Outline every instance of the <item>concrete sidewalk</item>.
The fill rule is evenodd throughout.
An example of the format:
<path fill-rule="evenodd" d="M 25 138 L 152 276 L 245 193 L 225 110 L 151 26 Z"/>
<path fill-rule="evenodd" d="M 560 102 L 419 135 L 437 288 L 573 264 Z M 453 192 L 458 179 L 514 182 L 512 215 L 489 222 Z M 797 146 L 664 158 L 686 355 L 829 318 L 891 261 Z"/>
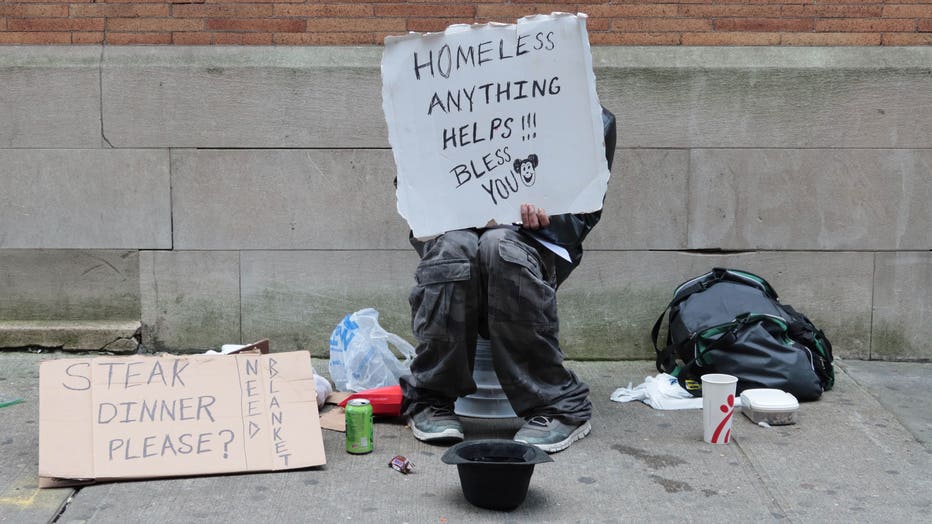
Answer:
<path fill-rule="evenodd" d="M 342 433 L 323 431 L 328 465 L 318 468 L 283 472 L 111 483 L 77 488 L 38 490 L 38 362 L 67 355 L 0 352 L 0 394 L 24 396 L 25 402 L 0 409 L 0 522 L 118 523 L 133 522 L 183 523 L 200 522 L 503 522 L 772 521 L 817 522 L 928 522 L 932 501 L 932 364 L 849 361 L 836 363 L 837 385 L 819 401 L 801 405 L 798 425 L 764 429 L 737 415 L 731 446 L 713 446 L 703 443 L 699 411 L 656 411 L 640 403 L 619 404 L 608 400 L 613 389 L 655 374 L 652 362 L 570 362 L 570 366 L 591 385 L 594 413 L 592 434 L 535 469 L 526 502 L 513 512 L 503 513 L 476 508 L 463 499 L 456 469 L 439 460 L 445 448 L 419 443 L 401 421 L 382 421 L 375 426 L 375 452 L 359 457 L 345 453 Z M 467 438 L 510 438 L 521 422 L 466 419 Z M 417 465 L 414 474 L 402 475 L 386 465 L 393 455 L 404 455 Z M 315 360 L 316 369 L 326 369 L 326 361 Z"/>

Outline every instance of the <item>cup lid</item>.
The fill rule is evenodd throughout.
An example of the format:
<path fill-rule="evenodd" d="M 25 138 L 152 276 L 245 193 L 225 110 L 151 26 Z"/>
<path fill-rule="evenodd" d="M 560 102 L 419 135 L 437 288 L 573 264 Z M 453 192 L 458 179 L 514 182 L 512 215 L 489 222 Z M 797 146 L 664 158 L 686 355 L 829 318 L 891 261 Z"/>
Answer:
<path fill-rule="evenodd" d="M 778 389 L 767 388 L 745 389 L 741 394 L 742 406 L 746 406 L 754 410 L 765 411 L 791 411 L 799 408 L 799 404 L 796 398 L 791 394 Z"/>

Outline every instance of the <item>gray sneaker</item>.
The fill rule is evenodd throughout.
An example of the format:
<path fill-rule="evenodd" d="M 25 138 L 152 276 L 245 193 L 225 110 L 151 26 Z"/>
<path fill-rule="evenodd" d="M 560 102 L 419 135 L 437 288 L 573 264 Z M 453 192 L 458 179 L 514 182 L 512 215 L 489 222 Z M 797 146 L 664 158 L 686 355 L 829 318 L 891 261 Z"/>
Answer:
<path fill-rule="evenodd" d="M 534 416 L 526 422 L 514 437 L 515 441 L 533 445 L 548 453 L 553 453 L 561 451 L 567 448 L 574 442 L 587 436 L 591 430 L 591 425 L 589 421 L 585 421 L 577 426 L 567 425 L 551 417 L 543 416 Z"/>
<path fill-rule="evenodd" d="M 464 438 L 463 428 L 459 419 L 451 409 L 429 406 L 409 418 L 408 423 L 417 439 L 426 442 L 461 442 Z"/>

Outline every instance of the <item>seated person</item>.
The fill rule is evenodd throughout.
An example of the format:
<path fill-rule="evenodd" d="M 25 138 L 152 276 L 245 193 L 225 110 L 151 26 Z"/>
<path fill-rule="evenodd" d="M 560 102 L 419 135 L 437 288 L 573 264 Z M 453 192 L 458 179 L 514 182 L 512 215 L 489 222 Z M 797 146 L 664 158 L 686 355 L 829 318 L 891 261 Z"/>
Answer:
<path fill-rule="evenodd" d="M 477 336 L 490 339 L 493 364 L 502 387 L 515 413 L 527 420 L 513 440 L 535 445 L 547 452 L 559 452 L 589 434 L 592 409 L 587 385 L 563 365 L 564 355 L 559 346 L 556 289 L 582 259 L 582 241 L 599 219 L 602 212 L 548 216 L 546 211 L 529 204 L 521 204 L 521 227 L 476 228 L 452 231 L 422 242 L 412 237 L 411 241 L 421 258 L 416 273 L 416 285 L 411 292 L 412 326 L 418 343 L 409 374 L 400 379 L 404 397 L 402 409 L 416 438 L 430 442 L 456 442 L 464 439 L 462 425 L 453 411 L 455 399 L 477 391 L 472 375 Z M 615 117 L 604 108 L 602 113 L 607 160 L 610 169 L 615 146 Z M 535 236 L 566 248 L 573 262 L 567 262 L 536 241 Z"/>

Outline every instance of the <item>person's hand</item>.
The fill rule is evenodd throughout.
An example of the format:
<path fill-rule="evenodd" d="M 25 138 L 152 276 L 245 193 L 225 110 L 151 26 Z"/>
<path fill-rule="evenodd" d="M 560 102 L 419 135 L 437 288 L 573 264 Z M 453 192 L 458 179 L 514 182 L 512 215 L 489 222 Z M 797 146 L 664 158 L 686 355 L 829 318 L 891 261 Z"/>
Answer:
<path fill-rule="evenodd" d="M 522 227 L 531 230 L 535 230 L 548 227 L 550 223 L 549 217 L 545 211 L 530 204 L 521 204 L 521 211 Z"/>

